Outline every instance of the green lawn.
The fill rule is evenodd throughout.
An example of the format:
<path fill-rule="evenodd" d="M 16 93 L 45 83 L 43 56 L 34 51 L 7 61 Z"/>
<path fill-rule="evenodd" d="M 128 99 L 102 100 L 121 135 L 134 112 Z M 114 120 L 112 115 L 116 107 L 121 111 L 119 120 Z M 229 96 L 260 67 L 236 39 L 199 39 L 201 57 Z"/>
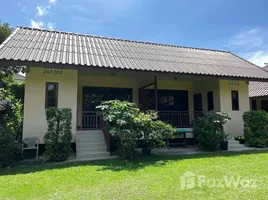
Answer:
<path fill-rule="evenodd" d="M 120 160 L 100 161 L 80 163 L 35 165 L 20 166 L 7 169 L 0 170 L 0 199 L 164 199 L 260 199 L 267 199 L 268 189 L 268 154 L 264 150 L 244 153 L 212 153 L 200 155 L 174 156 L 159 157 L 155 156 L 149 157 L 141 157 L 137 161 L 129 163 Z M 239 178 L 254 179 L 256 180 L 257 187 L 253 188 L 243 187 L 239 183 L 238 187 L 222 185 L 224 187 L 209 187 L 209 185 L 203 184 L 191 189 L 181 190 L 180 186 L 180 176 L 186 172 L 189 172 L 205 176 L 205 180 L 213 179 L 222 180 L 224 176 L 234 176 L 235 180 Z"/>

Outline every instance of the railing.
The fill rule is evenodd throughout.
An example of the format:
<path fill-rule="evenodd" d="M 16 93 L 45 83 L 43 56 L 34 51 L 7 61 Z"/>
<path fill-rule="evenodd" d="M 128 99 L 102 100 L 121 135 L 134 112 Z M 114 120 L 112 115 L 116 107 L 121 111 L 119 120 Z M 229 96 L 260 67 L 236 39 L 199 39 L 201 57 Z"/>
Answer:
<path fill-rule="evenodd" d="M 159 111 L 159 119 L 164 122 L 168 123 L 178 128 L 183 127 L 185 128 L 192 127 L 193 120 L 197 117 L 202 116 L 204 112 L 200 111 Z M 98 112 L 88 111 L 84 111 L 82 117 L 82 129 L 102 129 L 103 127 L 103 122 L 101 118 L 97 113 Z"/>
<path fill-rule="evenodd" d="M 174 127 L 181 128 L 188 128 L 192 127 L 193 123 L 193 121 L 195 118 L 203 115 L 203 112 L 201 111 L 159 111 L 159 119 L 164 122 L 173 125 Z"/>
<path fill-rule="evenodd" d="M 103 122 L 101 118 L 97 113 L 98 112 L 88 111 L 83 111 L 82 118 L 82 129 L 101 129 L 103 124 Z"/>

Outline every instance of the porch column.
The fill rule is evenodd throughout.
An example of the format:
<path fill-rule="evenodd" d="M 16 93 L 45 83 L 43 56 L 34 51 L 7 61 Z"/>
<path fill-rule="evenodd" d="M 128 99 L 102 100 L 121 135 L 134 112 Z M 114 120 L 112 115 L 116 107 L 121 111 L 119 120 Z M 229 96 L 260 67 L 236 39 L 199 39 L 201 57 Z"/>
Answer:
<path fill-rule="evenodd" d="M 157 75 L 155 75 L 154 78 L 154 85 L 155 99 L 155 110 L 158 111 L 158 100 L 157 85 Z"/>

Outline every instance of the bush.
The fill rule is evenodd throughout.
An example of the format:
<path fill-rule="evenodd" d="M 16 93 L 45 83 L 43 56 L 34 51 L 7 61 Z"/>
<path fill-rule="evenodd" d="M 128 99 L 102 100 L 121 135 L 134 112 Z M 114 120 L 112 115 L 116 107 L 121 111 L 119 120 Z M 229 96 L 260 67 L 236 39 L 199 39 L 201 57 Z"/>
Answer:
<path fill-rule="evenodd" d="M 208 113 L 201 117 L 196 118 L 193 123 L 193 132 L 197 140 L 199 148 L 203 150 L 208 150 L 212 151 L 217 150 L 220 148 L 220 142 L 226 140 L 226 135 L 223 131 L 223 126 L 230 118 L 228 114 L 218 113 Z"/>
<path fill-rule="evenodd" d="M 0 90 L 0 124 L 4 126 L 9 129 L 10 132 L 14 137 L 17 141 L 21 141 L 22 132 L 23 114 L 23 106 L 20 102 L 20 101 L 16 99 L 14 95 L 13 95 L 8 91 L 1 89 Z"/>
<path fill-rule="evenodd" d="M 45 156 L 47 160 L 54 161 L 62 161 L 66 160 L 69 156 L 71 152 L 71 141 L 72 137 L 71 128 L 72 130 L 71 124 L 72 116 L 71 109 L 65 108 L 61 109 L 53 108 L 50 108 L 46 109 L 46 117 L 48 126 L 48 130 L 45 136 L 44 135 L 44 140 L 46 147 Z"/>
<path fill-rule="evenodd" d="M 0 167 L 8 166 L 10 165 L 19 158 L 20 153 L 21 149 L 21 144 L 17 141 L 16 141 L 14 136 L 8 128 L 0 125 Z"/>
<path fill-rule="evenodd" d="M 156 120 L 158 117 L 156 112 L 143 113 L 137 108 L 135 104 L 126 101 L 122 102 L 118 100 L 113 100 L 104 102 L 99 106 L 97 108 L 104 120 L 109 122 L 110 133 L 118 139 L 118 144 L 119 154 L 122 158 L 127 159 L 133 159 L 136 155 L 136 150 L 139 140 L 143 143 L 144 147 L 153 148 L 165 145 L 162 138 L 169 137 L 176 131 L 171 127 L 173 126 L 168 125 L 163 122 Z"/>
<path fill-rule="evenodd" d="M 177 130 L 170 125 L 163 122 L 164 121 L 157 120 L 158 118 L 158 113 L 155 111 L 149 111 L 146 113 L 139 112 L 136 118 L 135 117 L 135 122 L 137 130 L 140 134 L 140 139 L 142 147 L 143 148 L 147 148 L 152 149 L 150 148 L 155 148 L 166 147 L 166 142 L 162 139 L 167 138 L 172 138 L 173 136 L 173 132 L 174 134 Z"/>
<path fill-rule="evenodd" d="M 243 116 L 244 124 L 244 132 L 245 142 L 248 146 L 261 148 L 263 147 L 267 147 L 268 145 L 268 113 L 264 111 L 260 110 L 256 111 L 253 111 L 245 112 Z"/>

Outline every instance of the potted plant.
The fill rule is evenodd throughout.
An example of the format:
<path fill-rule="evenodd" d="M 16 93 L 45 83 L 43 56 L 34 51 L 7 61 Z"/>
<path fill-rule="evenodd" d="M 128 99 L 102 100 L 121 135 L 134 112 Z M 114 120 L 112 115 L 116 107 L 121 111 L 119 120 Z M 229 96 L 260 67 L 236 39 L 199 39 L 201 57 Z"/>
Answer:
<path fill-rule="evenodd" d="M 146 130 L 143 135 L 143 137 L 141 141 L 142 153 L 144 155 L 149 155 L 151 154 L 151 150 L 154 148 L 155 148 L 154 142 L 154 138 L 151 136 L 153 135 L 148 132 Z"/>
<path fill-rule="evenodd" d="M 223 132 L 222 135 L 222 139 L 220 143 L 220 149 L 223 150 L 227 151 L 228 149 L 228 141 L 231 137 L 230 133 L 226 134 Z"/>
<path fill-rule="evenodd" d="M 243 136 L 239 136 L 239 144 L 245 144 L 245 138 Z"/>

